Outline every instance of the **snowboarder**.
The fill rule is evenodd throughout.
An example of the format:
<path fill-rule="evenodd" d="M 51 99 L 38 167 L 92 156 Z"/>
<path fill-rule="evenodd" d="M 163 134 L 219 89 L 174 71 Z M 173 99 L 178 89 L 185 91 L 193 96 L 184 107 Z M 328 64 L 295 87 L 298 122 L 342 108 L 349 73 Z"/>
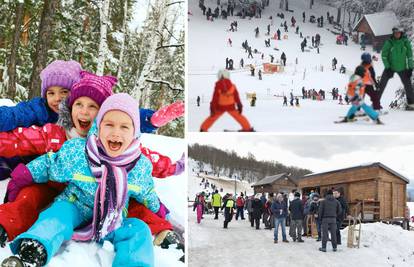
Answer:
<path fill-rule="evenodd" d="M 200 104 L 200 100 L 201 100 L 200 96 L 197 96 L 197 105 L 199 108 Z"/>
<path fill-rule="evenodd" d="M 364 75 L 365 77 L 365 68 L 360 65 L 355 70 L 354 74 L 350 77 L 350 81 L 348 85 L 347 94 L 349 100 L 352 104 L 345 118 L 338 122 L 350 122 L 359 108 L 362 108 L 369 117 L 378 124 L 383 124 L 379 119 L 378 113 L 371 107 L 364 103 L 365 86 L 363 80 Z"/>
<path fill-rule="evenodd" d="M 393 77 L 394 73 L 397 73 L 403 83 L 407 100 L 406 110 L 414 110 L 414 94 L 411 81 L 414 66 L 413 61 L 413 52 L 411 43 L 405 34 L 402 28 L 398 27 L 394 27 L 392 31 L 393 35 L 384 44 L 381 54 L 384 65 L 384 69 L 379 83 L 378 94 L 379 100 L 381 98 L 389 79 Z"/>
<path fill-rule="evenodd" d="M 337 60 L 335 57 L 332 59 L 332 69 L 333 71 L 336 70 Z"/>
<path fill-rule="evenodd" d="M 333 192 L 329 189 L 326 194 L 326 199 L 322 200 L 319 207 L 318 216 L 322 222 L 321 232 L 322 230 L 322 247 L 318 250 L 326 253 L 326 247 L 328 239 L 328 230 L 330 233 L 331 241 L 332 243 L 333 251 L 337 251 L 336 229 L 337 227 L 336 221 L 336 217 L 341 213 L 341 206 L 339 202 L 333 197 Z"/>
<path fill-rule="evenodd" d="M 210 115 L 202 124 L 199 131 L 206 132 L 213 125 L 215 121 L 221 117 L 227 111 L 242 127 L 242 131 L 251 131 L 253 130 L 248 121 L 242 114 L 243 105 L 242 104 L 239 97 L 239 94 L 236 87 L 230 80 L 230 73 L 226 70 L 220 70 L 218 73 L 218 80 L 215 85 L 215 89 L 214 91 L 213 98 L 210 105 Z"/>
<path fill-rule="evenodd" d="M 228 193 L 226 198 L 223 202 L 221 209 L 222 211 L 224 208 L 224 215 L 225 219 L 224 221 L 223 228 L 227 229 L 228 228 L 228 224 L 232 219 L 234 212 L 234 206 L 235 208 L 233 197 L 232 199 L 233 195 L 230 193 Z"/>
<path fill-rule="evenodd" d="M 286 59 L 287 61 L 286 55 L 283 51 L 281 55 L 281 59 L 282 61 L 284 66 L 286 66 Z"/>
<path fill-rule="evenodd" d="M 262 72 L 260 69 L 258 72 L 258 76 L 259 80 L 262 80 Z"/>

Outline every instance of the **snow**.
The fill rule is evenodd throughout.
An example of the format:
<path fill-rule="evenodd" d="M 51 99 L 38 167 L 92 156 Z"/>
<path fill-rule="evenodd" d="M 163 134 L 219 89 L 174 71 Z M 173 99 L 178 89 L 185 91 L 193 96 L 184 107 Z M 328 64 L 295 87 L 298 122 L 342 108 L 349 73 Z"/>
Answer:
<path fill-rule="evenodd" d="M 0 106 L 13 106 L 15 105 L 12 100 L 8 99 L 0 99 Z"/>
<path fill-rule="evenodd" d="M 300 46 L 301 39 L 294 32 L 294 28 L 289 26 L 288 39 L 279 41 L 271 39 L 271 48 L 265 48 L 264 40 L 274 35 L 278 27 L 284 36 L 283 28 L 278 26 L 284 21 L 274 15 L 279 12 L 277 0 L 264 9 L 261 19 L 243 19 L 229 16 L 227 20 L 217 19 L 212 22 L 207 20 L 198 6 L 198 1 L 189 1 L 189 8 L 188 37 L 188 127 L 189 131 L 199 131 L 201 124 L 210 113 L 210 103 L 218 70 L 224 68 L 226 57 L 233 59 L 235 70 L 231 72 L 231 79 L 238 89 L 243 105 L 243 113 L 257 131 L 288 132 L 308 131 L 315 132 L 334 132 L 413 131 L 414 125 L 405 122 L 414 120 L 414 113 L 400 110 L 391 110 L 387 116 L 380 116 L 385 125 L 375 125 L 371 122 L 362 120 L 354 123 L 344 124 L 334 124 L 333 122 L 346 114 L 350 106 L 346 105 L 339 105 L 337 100 L 333 102 L 330 92 L 333 87 L 339 88 L 339 93 L 343 95 L 351 73 L 360 62 L 361 51 L 359 45 L 354 43 L 350 39 L 347 46 L 336 44 L 336 36 L 326 29 L 334 30 L 331 25 L 324 24 L 325 28 L 320 28 L 310 22 L 302 23 L 302 13 L 305 9 L 307 21 L 311 13 L 316 16 L 326 16 L 326 10 L 333 12 L 331 8 L 316 3 L 312 10 L 307 9 L 309 4 L 307 0 L 297 0 L 288 5 L 294 12 L 283 12 L 290 26 L 290 16 L 294 15 L 300 28 L 310 45 L 312 36 L 319 32 L 321 39 L 320 55 L 314 49 L 307 47 L 310 52 L 301 53 Z M 265 74 L 260 82 L 257 76 L 251 78 L 248 64 L 256 64 L 256 73 L 263 63 L 270 62 L 270 53 L 278 60 L 283 50 L 287 55 L 287 65 L 283 73 Z M 292 89 L 295 96 L 301 96 L 302 85 L 307 89 L 326 90 L 326 101 L 300 100 L 300 107 L 282 107 L 283 95 L 289 95 Z M 382 97 L 382 104 L 386 110 L 394 99 L 396 90 L 403 85 L 396 74 L 389 82 Z M 223 129 L 240 129 L 239 125 L 226 113 L 211 127 L 209 131 L 223 131 Z M 251 47 L 265 54 L 263 61 L 260 54 L 254 54 L 254 59 L 247 59 L 247 55 L 241 45 L 246 39 Z M 373 62 L 377 76 L 382 75 L 383 67 L 380 55 L 372 51 L 372 47 L 368 46 L 366 51 L 377 56 L 378 61 Z M 256 107 L 250 107 L 246 94 L 256 92 L 257 96 Z M 271 28 L 271 36 L 265 36 L 267 25 L 272 14 L 275 23 Z M 233 33 L 228 30 L 233 19 L 238 21 L 238 31 Z M 206 7 L 216 8 L 216 0 L 205 0 Z M 331 70 L 331 63 L 334 56 L 338 61 L 336 72 Z M 254 30 L 258 26 L 260 30 L 260 38 L 254 38 Z M 347 69 L 346 75 L 338 72 L 342 63 Z M 239 60 L 244 58 L 245 68 L 240 69 Z M 196 102 L 197 96 L 201 96 L 201 106 L 197 107 Z M 231 48 L 227 43 L 228 37 L 234 42 Z M 368 95 L 365 100 L 370 105 Z M 276 46 L 280 51 L 273 50 Z M 294 64 L 297 58 L 299 64 Z"/>
<path fill-rule="evenodd" d="M 86 267 L 111 267 L 114 253 L 112 244 L 104 244 L 103 248 L 94 243 L 83 243 L 70 241 L 63 245 L 56 256 L 50 262 L 48 266 L 55 267 L 65 267 L 69 266 Z M 177 222 L 183 227 L 185 224 L 186 212 L 185 205 L 186 207 L 185 189 L 187 183 L 184 172 L 182 175 L 169 177 L 164 179 L 158 179 L 154 178 L 157 194 L 171 212 L 169 220 Z M 180 159 L 184 151 L 186 151 L 186 143 L 184 139 L 174 138 L 156 135 L 143 134 L 141 139 L 144 146 L 168 156 L 174 161 Z M 155 266 L 185 266 L 185 264 L 177 260 L 183 255 L 181 250 L 176 250 L 174 245 L 167 249 L 162 249 L 159 247 L 154 247 L 155 259 Z M 5 248 L 0 248 L 0 260 L 12 254 L 11 253 L 8 246 Z M 8 181 L 0 181 L 0 199 L 3 199 Z M 8 102 L 0 98 L 0 105 Z"/>
<path fill-rule="evenodd" d="M 218 220 L 214 220 L 212 215 L 206 213 L 200 224 L 196 224 L 196 214 L 189 208 L 189 253 L 189 266 L 262 266 L 273 266 L 277 262 L 277 266 L 358 266 L 362 267 L 381 266 L 396 266 L 403 267 L 414 266 L 414 232 L 403 230 L 400 226 L 388 225 L 380 223 L 363 224 L 362 228 L 360 248 L 347 248 L 347 227 L 341 231 L 343 245 L 338 246 L 338 252 L 333 253 L 329 241 L 327 246 L 328 252 L 324 253 L 317 251 L 322 244 L 311 238 L 304 238 L 305 243 L 293 243 L 288 236 L 289 243 L 273 244 L 273 231 L 265 230 L 262 223 L 260 231 L 252 228 L 247 220 L 232 220 L 229 224 L 228 229 L 223 229 L 224 216 L 220 215 Z M 279 240 L 281 240 L 281 232 L 279 228 Z"/>
<path fill-rule="evenodd" d="M 391 35 L 392 33 L 392 28 L 400 24 L 394 12 L 382 12 L 380 13 L 369 14 L 364 16 L 367 20 L 375 36 Z"/>

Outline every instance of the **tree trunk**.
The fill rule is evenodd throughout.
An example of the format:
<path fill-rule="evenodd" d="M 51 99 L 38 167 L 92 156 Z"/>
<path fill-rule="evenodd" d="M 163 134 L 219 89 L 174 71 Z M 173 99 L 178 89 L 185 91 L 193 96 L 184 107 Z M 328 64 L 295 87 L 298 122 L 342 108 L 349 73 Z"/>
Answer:
<path fill-rule="evenodd" d="M 98 54 L 96 75 L 103 75 L 104 71 L 105 63 L 108 53 L 107 36 L 107 31 L 109 20 L 109 8 L 110 0 L 104 0 L 100 1 L 99 11 L 100 17 L 100 38 Z"/>
<path fill-rule="evenodd" d="M 139 74 L 136 80 L 134 88 L 132 93 L 134 98 L 140 100 L 140 106 L 145 107 L 149 102 L 150 92 L 150 88 L 147 83 L 146 79 L 154 64 L 157 52 L 156 49 L 162 37 L 163 27 L 166 20 L 168 9 L 168 5 L 171 0 L 158 0 L 154 5 L 154 7 L 159 7 L 159 15 L 157 27 L 154 31 L 154 37 L 150 40 L 148 54 L 146 61 L 142 70 Z"/>
<path fill-rule="evenodd" d="M 121 77 L 122 73 L 123 59 L 124 57 L 125 43 L 127 31 L 127 24 L 128 6 L 128 2 L 129 1 L 125 0 L 124 10 L 124 14 L 122 30 L 123 36 L 121 42 L 121 47 L 119 59 L 117 76 L 118 80 L 119 81 Z"/>
<path fill-rule="evenodd" d="M 48 50 L 50 46 L 53 28 L 54 24 L 53 24 L 56 11 L 59 7 L 60 1 L 56 0 L 45 0 L 42 13 L 37 40 L 36 51 L 34 57 L 33 67 L 31 76 L 30 80 L 29 91 L 29 98 L 33 98 L 40 95 L 40 89 L 41 81 L 39 76 L 42 69 L 46 66 L 47 62 L 47 56 Z"/>
<path fill-rule="evenodd" d="M 314 4 L 314 0 L 310 0 L 310 5 L 309 7 L 311 10 Z"/>
<path fill-rule="evenodd" d="M 289 9 L 289 4 L 288 0 L 285 0 L 285 11 L 288 11 Z"/>
<path fill-rule="evenodd" d="M 10 56 L 8 62 L 8 78 L 9 76 L 8 85 L 8 94 L 11 99 L 13 99 L 16 95 L 16 65 L 18 54 L 18 50 L 20 42 L 19 41 L 21 30 L 21 26 L 23 19 L 24 3 L 20 2 L 22 3 L 17 3 L 16 9 L 15 26 L 12 44 L 11 45 L 11 51 Z"/>
<path fill-rule="evenodd" d="M 336 21 L 339 26 L 341 19 L 341 7 L 338 7 L 337 12 L 337 20 Z"/>

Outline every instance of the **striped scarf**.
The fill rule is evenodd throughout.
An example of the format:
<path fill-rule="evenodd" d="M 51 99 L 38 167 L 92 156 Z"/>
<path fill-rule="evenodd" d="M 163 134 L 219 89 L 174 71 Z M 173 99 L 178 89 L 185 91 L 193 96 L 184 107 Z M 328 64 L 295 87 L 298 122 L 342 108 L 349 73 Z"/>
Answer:
<path fill-rule="evenodd" d="M 82 241 L 94 239 L 98 241 L 112 231 L 119 227 L 122 222 L 122 211 L 125 206 L 126 200 L 128 193 L 128 173 L 135 165 L 141 153 L 139 140 L 135 139 L 123 154 L 115 158 L 109 157 L 105 152 L 103 146 L 96 135 L 89 135 L 85 149 L 88 157 L 90 168 L 98 183 L 98 187 L 95 195 L 93 217 L 91 224 L 75 232 L 72 239 Z"/>

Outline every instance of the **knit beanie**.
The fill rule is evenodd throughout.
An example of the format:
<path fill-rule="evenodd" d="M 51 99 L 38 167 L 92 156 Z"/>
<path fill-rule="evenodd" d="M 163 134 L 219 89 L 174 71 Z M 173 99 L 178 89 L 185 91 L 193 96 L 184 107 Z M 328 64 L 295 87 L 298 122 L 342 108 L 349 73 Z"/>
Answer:
<path fill-rule="evenodd" d="M 140 125 L 139 106 L 138 102 L 128 94 L 124 93 L 119 93 L 113 95 L 109 97 L 103 102 L 96 118 L 96 121 L 98 128 L 105 114 L 110 111 L 114 110 L 118 110 L 124 112 L 129 115 L 133 122 L 134 128 L 134 134 L 135 138 L 139 138 L 140 134 Z"/>
<path fill-rule="evenodd" d="M 106 99 L 113 94 L 112 89 L 115 84 L 116 84 L 117 80 L 114 76 L 98 76 L 92 73 L 85 71 L 81 71 L 81 77 L 80 81 L 73 85 L 70 96 L 68 100 L 68 106 L 71 108 L 75 100 L 80 97 L 85 96 L 89 97 L 95 101 L 100 107 Z"/>
<path fill-rule="evenodd" d="M 40 74 L 41 82 L 41 95 L 44 99 L 46 96 L 47 89 L 52 86 L 60 86 L 66 89 L 70 90 L 75 83 L 79 81 L 81 77 L 81 73 L 82 69 L 80 64 L 73 60 L 67 61 L 59 60 L 55 60 L 42 70 Z"/>

